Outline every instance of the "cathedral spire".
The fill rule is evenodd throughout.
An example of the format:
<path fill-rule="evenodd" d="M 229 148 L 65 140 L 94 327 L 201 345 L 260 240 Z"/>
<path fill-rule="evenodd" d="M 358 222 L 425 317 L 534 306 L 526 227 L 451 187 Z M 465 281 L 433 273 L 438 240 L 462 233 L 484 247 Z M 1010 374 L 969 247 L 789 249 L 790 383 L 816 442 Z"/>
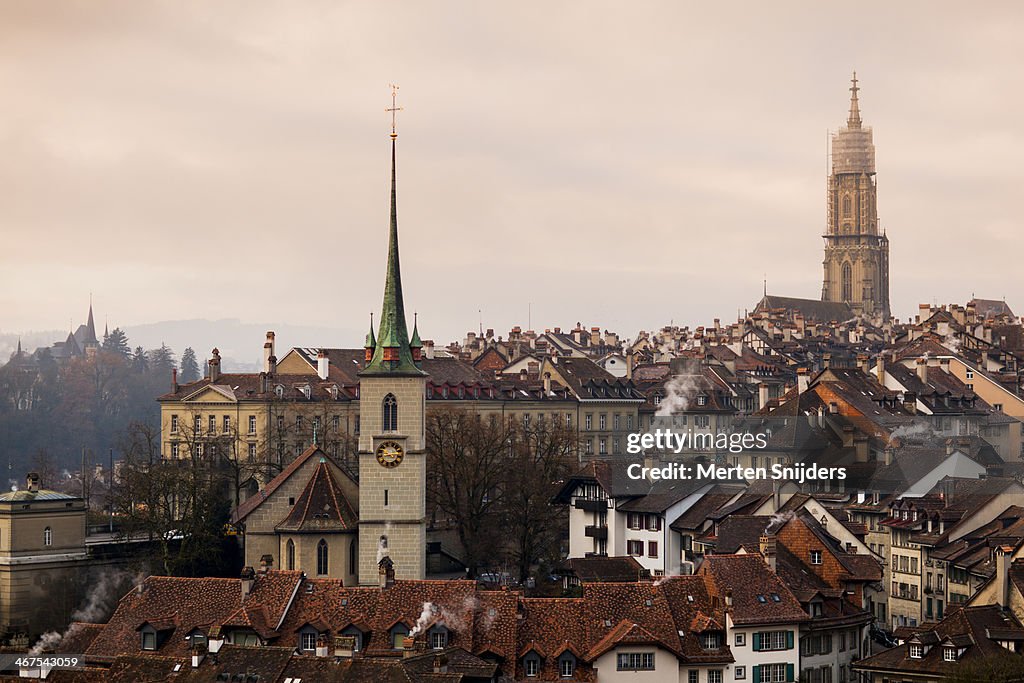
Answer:
<path fill-rule="evenodd" d="M 852 129 L 857 129 L 861 128 L 862 121 L 860 116 L 858 96 L 859 88 L 857 84 L 858 82 L 855 70 L 852 77 L 851 98 L 850 109 L 848 119 L 848 127 Z"/>
<path fill-rule="evenodd" d="M 373 355 L 362 374 L 382 374 L 419 375 L 423 374 L 415 365 L 409 341 L 409 335 L 405 316 L 400 269 L 397 216 L 396 165 L 396 134 L 393 120 L 391 138 L 392 142 L 391 169 L 391 196 L 389 242 L 384 295 L 380 323 Z M 393 114 L 400 109 L 394 106 L 389 111 Z M 398 88 L 393 86 L 393 103 Z"/>

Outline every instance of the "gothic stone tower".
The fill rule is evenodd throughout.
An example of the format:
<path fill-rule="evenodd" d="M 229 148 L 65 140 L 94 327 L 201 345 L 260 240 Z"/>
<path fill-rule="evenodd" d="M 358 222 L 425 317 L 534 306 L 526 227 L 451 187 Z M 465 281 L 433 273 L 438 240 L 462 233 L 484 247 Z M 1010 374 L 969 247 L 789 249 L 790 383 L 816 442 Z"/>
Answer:
<path fill-rule="evenodd" d="M 874 318 L 886 318 L 890 315 L 889 298 L 889 243 L 885 234 L 879 232 L 876 201 L 875 154 L 871 127 L 863 128 L 859 110 L 857 78 L 854 72 L 851 90 L 851 102 L 847 125 L 832 136 L 831 169 L 827 191 L 827 227 L 825 236 L 824 271 L 822 294 L 823 301 L 848 303 L 855 312 Z"/>
<path fill-rule="evenodd" d="M 425 575 L 426 537 L 425 508 L 425 374 L 420 368 L 420 344 L 416 329 L 410 342 L 404 310 L 400 271 L 397 220 L 395 172 L 395 135 L 392 131 L 391 214 L 386 278 L 381 317 L 376 339 L 371 328 L 366 344 L 366 365 L 360 375 L 359 498 L 359 584 L 378 583 L 379 563 L 386 554 L 393 563 L 397 579 L 423 579 Z"/>

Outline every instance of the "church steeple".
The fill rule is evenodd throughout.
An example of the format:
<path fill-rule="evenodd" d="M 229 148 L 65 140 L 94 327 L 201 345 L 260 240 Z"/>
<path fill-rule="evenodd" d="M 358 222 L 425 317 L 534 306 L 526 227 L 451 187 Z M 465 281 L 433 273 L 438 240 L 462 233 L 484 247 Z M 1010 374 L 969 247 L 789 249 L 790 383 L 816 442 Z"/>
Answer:
<path fill-rule="evenodd" d="M 848 127 L 851 129 L 857 129 L 861 128 L 862 121 L 860 117 L 858 96 L 859 88 L 856 83 L 858 83 L 855 70 L 852 77 L 852 85 L 850 89 L 851 93 L 851 100 L 848 118 Z"/>
<path fill-rule="evenodd" d="M 391 193 L 389 242 L 384 295 L 380 322 L 373 356 L 360 375 L 380 374 L 419 376 L 423 374 L 416 365 L 413 358 L 405 316 L 400 269 L 397 216 L 396 167 L 396 133 L 392 128 Z"/>

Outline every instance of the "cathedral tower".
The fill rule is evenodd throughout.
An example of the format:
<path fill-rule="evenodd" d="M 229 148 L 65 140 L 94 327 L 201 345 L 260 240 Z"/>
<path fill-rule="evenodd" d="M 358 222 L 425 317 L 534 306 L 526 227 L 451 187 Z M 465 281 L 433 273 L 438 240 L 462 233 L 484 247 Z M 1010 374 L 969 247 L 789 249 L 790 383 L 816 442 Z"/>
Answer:
<path fill-rule="evenodd" d="M 392 130 L 391 207 L 389 241 L 384 297 L 377 335 L 373 337 L 372 327 L 366 341 L 367 362 L 360 375 L 359 500 L 359 584 L 378 583 L 379 566 L 384 557 L 390 557 L 397 579 L 421 579 L 425 578 L 426 538 L 425 507 L 425 390 L 426 374 L 419 367 L 418 349 L 411 345 L 404 310 L 399 258 L 395 161 L 396 133 Z"/>
<path fill-rule="evenodd" d="M 886 318 L 890 315 L 889 298 L 889 242 L 884 232 L 880 233 L 876 202 L 875 153 L 871 127 L 863 127 L 859 109 L 857 80 L 854 72 L 851 90 L 852 95 L 847 125 L 831 136 L 831 173 L 828 179 L 827 196 L 827 227 L 825 236 L 824 271 L 822 294 L 823 301 L 848 303 L 855 312 L 874 318 Z"/>

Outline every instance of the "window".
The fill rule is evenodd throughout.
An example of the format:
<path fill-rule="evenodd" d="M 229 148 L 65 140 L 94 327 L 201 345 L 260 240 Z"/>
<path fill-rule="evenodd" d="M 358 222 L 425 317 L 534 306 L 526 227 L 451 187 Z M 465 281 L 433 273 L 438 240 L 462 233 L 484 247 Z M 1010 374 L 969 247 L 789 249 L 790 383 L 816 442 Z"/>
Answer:
<path fill-rule="evenodd" d="M 179 422 L 178 415 L 174 414 L 171 417 L 170 432 L 173 434 L 177 434 L 179 430 Z"/>
<path fill-rule="evenodd" d="M 753 641 L 753 650 L 758 651 L 784 650 L 793 648 L 793 635 L 791 631 L 774 631 L 770 632 L 759 632 L 754 634 Z"/>
<path fill-rule="evenodd" d="M 627 415 L 627 429 L 632 431 L 633 427 L 633 416 L 634 415 L 631 414 Z"/>
<path fill-rule="evenodd" d="M 43 537 L 44 542 L 44 546 L 48 547 L 52 545 L 52 531 L 51 527 L 45 527 Z"/>
<path fill-rule="evenodd" d="M 640 530 L 642 522 L 642 517 L 640 513 L 627 513 L 627 524 L 630 529 L 636 530 Z"/>
<path fill-rule="evenodd" d="M 735 634 L 735 646 L 745 646 L 745 633 L 739 632 Z"/>
<path fill-rule="evenodd" d="M 599 430 L 607 430 L 607 415 L 603 413 L 599 415 Z"/>
<path fill-rule="evenodd" d="M 317 551 L 316 555 L 317 559 L 317 575 L 327 575 L 329 570 L 328 549 L 328 543 L 322 538 L 317 545 Z"/>
<path fill-rule="evenodd" d="M 852 209 L 851 206 L 852 205 L 850 197 L 847 195 L 842 198 L 842 216 L 845 218 L 850 218 Z"/>
<path fill-rule="evenodd" d="M 208 431 L 211 435 L 216 432 L 216 416 L 212 415 L 208 419 Z"/>
<path fill-rule="evenodd" d="M 446 628 L 442 627 L 436 627 L 430 631 L 430 645 L 432 649 L 443 649 L 447 647 L 448 639 L 448 632 Z"/>
<path fill-rule="evenodd" d="M 850 302 L 852 299 L 852 269 L 849 261 L 842 264 L 841 275 L 841 299 L 845 302 Z"/>
<path fill-rule="evenodd" d="M 620 414 L 616 413 L 613 417 L 613 430 L 620 430 L 620 422 L 621 418 Z"/>
<path fill-rule="evenodd" d="M 198 416 L 194 416 L 194 420 L 193 431 L 197 434 L 201 432 L 201 416 L 196 415 Z"/>
<path fill-rule="evenodd" d="M 592 414 L 586 414 L 585 417 L 585 429 L 587 430 L 591 430 L 592 428 Z"/>
<path fill-rule="evenodd" d="M 256 435 L 256 416 L 251 414 L 248 418 L 248 435 Z"/>
<path fill-rule="evenodd" d="M 654 670 L 654 652 L 639 652 L 637 653 L 619 653 L 617 659 L 618 670 L 625 671 Z"/>
<path fill-rule="evenodd" d="M 222 429 L 223 433 L 229 433 L 231 429 L 231 416 L 224 416 L 222 423 Z"/>
<path fill-rule="evenodd" d="M 661 531 L 662 527 L 660 515 L 655 514 L 651 514 L 647 516 L 646 527 L 648 531 Z"/>
<path fill-rule="evenodd" d="M 524 657 L 523 663 L 525 675 L 529 677 L 535 677 L 539 674 L 540 660 L 539 655 L 532 651 Z"/>
<path fill-rule="evenodd" d="M 627 554 L 631 556 L 642 556 L 643 554 L 644 546 L 643 541 L 635 541 L 631 540 L 627 542 Z"/>
<path fill-rule="evenodd" d="M 793 677 L 787 675 L 787 665 L 783 663 L 777 664 L 764 664 L 759 666 L 760 674 L 760 679 L 761 683 L 783 683 Z"/>
<path fill-rule="evenodd" d="M 301 632 L 301 649 L 304 651 L 314 651 L 316 646 L 317 634 L 316 632 L 308 631 Z"/>
<path fill-rule="evenodd" d="M 248 457 L 249 461 L 254 461 L 256 458 L 257 450 L 256 443 L 248 443 Z"/>
<path fill-rule="evenodd" d="M 822 550 L 810 550 L 810 560 L 812 565 L 822 565 Z"/>
<path fill-rule="evenodd" d="M 648 541 L 648 557 L 653 558 L 658 558 L 658 542 L 654 541 Z"/>
<path fill-rule="evenodd" d="M 919 659 L 923 656 L 923 646 L 916 644 L 911 644 L 909 647 L 909 654 L 910 658 Z"/>
<path fill-rule="evenodd" d="M 171 442 L 171 458 L 179 458 L 179 442 Z"/>
<path fill-rule="evenodd" d="M 559 673 L 562 678 L 571 678 L 575 675 L 576 662 L 575 657 L 570 653 L 566 652 L 561 655 L 559 659 Z"/>
<path fill-rule="evenodd" d="M 721 635 L 717 632 L 707 632 L 701 635 L 701 643 L 704 650 L 713 650 L 721 647 Z"/>
<path fill-rule="evenodd" d="M 735 666 L 735 680 L 746 680 L 746 675 L 745 666 Z"/>
<path fill-rule="evenodd" d="M 944 647 L 943 650 L 943 660 L 946 662 L 953 662 L 957 661 L 956 654 L 956 649 L 952 647 Z"/>
<path fill-rule="evenodd" d="M 286 569 L 291 570 L 295 570 L 295 546 L 293 541 L 289 539 L 286 545 Z"/>
<path fill-rule="evenodd" d="M 720 669 L 709 669 L 708 674 L 708 683 L 723 683 L 723 671 Z M 741 676 L 737 675 L 737 678 L 741 678 Z M 744 674 L 745 677 L 745 671 Z"/>
<path fill-rule="evenodd" d="M 603 455 L 607 453 L 607 443 L 606 439 L 602 438 L 598 440 L 599 446 L 599 454 Z"/>
<path fill-rule="evenodd" d="M 699 683 L 699 671 L 692 669 L 688 671 L 688 683 Z"/>
<path fill-rule="evenodd" d="M 152 630 L 147 629 L 142 631 L 142 644 L 141 646 L 143 650 L 153 651 L 156 650 L 156 633 Z"/>
<path fill-rule="evenodd" d="M 585 453 L 588 454 L 592 454 L 593 450 L 593 443 L 592 439 L 587 439 L 585 442 Z"/>
<path fill-rule="evenodd" d="M 295 425 L 296 431 L 302 430 L 304 420 L 302 415 L 297 415 L 295 419 Z"/>
<path fill-rule="evenodd" d="M 398 417 L 398 409 L 397 400 L 394 395 L 389 393 L 383 398 L 383 432 L 393 432 L 397 431 Z"/>
<path fill-rule="evenodd" d="M 970 369 L 966 370 L 966 379 L 970 379 L 969 380 L 974 378 L 974 371 Z"/>

